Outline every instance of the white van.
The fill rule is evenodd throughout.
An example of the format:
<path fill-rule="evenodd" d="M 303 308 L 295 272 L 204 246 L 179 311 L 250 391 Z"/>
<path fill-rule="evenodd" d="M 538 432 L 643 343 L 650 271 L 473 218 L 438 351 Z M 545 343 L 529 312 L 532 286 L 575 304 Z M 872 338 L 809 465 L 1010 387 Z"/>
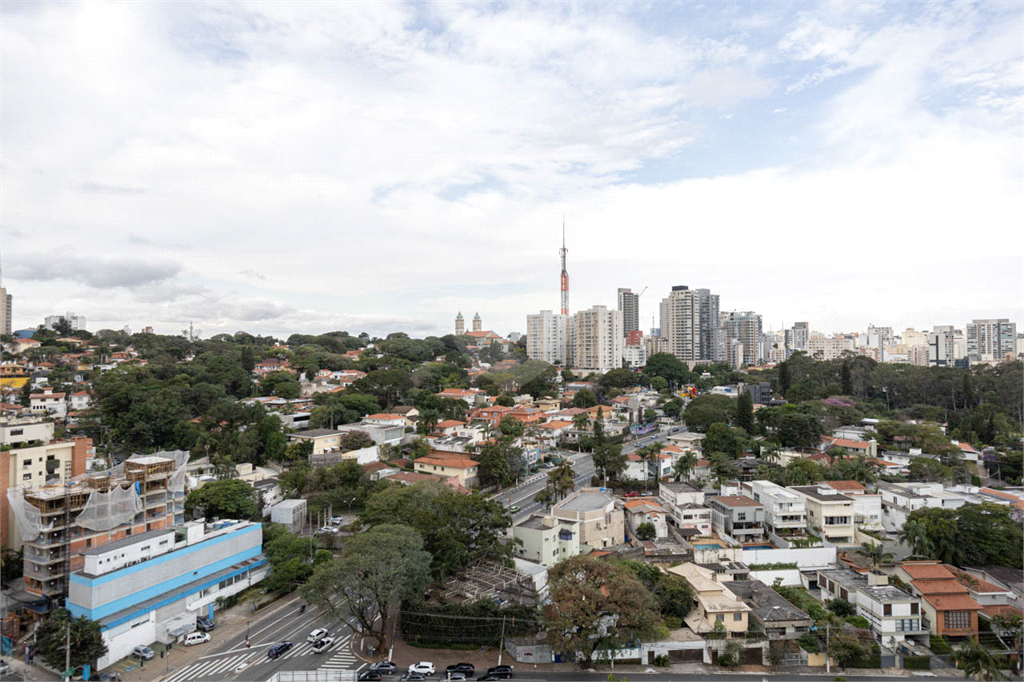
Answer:
<path fill-rule="evenodd" d="M 200 644 L 210 641 L 211 637 L 207 632 L 194 632 L 187 635 L 184 640 L 184 646 L 190 646 Z"/>

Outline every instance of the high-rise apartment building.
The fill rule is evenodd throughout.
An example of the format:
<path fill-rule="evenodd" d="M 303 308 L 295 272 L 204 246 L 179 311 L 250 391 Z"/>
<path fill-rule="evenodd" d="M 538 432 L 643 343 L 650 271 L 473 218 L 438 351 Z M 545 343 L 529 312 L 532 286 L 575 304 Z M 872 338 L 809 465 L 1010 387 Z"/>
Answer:
<path fill-rule="evenodd" d="M 624 334 L 639 330 L 639 295 L 634 293 L 628 288 L 618 288 L 618 310 L 622 313 Z"/>
<path fill-rule="evenodd" d="M 59 315 L 47 316 L 44 320 L 44 326 L 48 329 L 54 330 L 57 324 L 63 319 L 67 320 L 70 324 L 73 331 L 85 330 L 86 326 L 86 318 L 68 311 L 65 315 Z"/>
<path fill-rule="evenodd" d="M 856 338 L 852 335 L 836 335 L 829 338 L 819 334 L 812 334 L 807 341 L 806 352 L 813 358 L 824 361 L 841 358 L 845 351 L 856 352 Z"/>
<path fill-rule="evenodd" d="M 1016 325 L 1005 318 L 998 319 L 974 320 L 966 326 L 966 350 L 968 358 L 972 361 L 1001 361 L 1007 354 L 1016 355 Z"/>
<path fill-rule="evenodd" d="M 933 331 L 928 333 L 928 364 L 932 366 L 943 366 L 952 365 L 956 356 L 954 329 L 951 325 L 937 325 L 933 327 Z"/>
<path fill-rule="evenodd" d="M 12 309 L 13 297 L 9 294 L 0 281 L 0 333 L 8 335 L 12 335 Z"/>
<path fill-rule="evenodd" d="M 891 327 L 877 327 L 873 325 L 869 325 L 867 331 L 867 344 L 869 347 L 883 349 L 894 344 L 894 334 Z"/>
<path fill-rule="evenodd" d="M 724 361 L 725 337 L 719 323 L 719 296 L 713 294 L 707 289 L 689 289 L 686 285 L 673 286 L 669 296 L 662 300 L 660 305 L 661 319 L 660 327 L 661 335 L 668 340 L 669 352 L 683 361 L 696 361 L 705 360 L 715 362 Z"/>
<path fill-rule="evenodd" d="M 759 365 L 762 359 L 761 353 L 762 345 L 762 316 L 751 311 L 739 312 L 727 313 L 727 318 L 723 326 L 726 330 L 728 338 L 738 340 L 742 345 L 741 365 L 754 366 Z"/>
<path fill-rule="evenodd" d="M 808 322 L 795 322 L 792 328 L 785 330 L 785 344 L 786 348 L 794 350 L 805 350 L 810 335 Z"/>
<path fill-rule="evenodd" d="M 623 349 L 622 313 L 617 310 L 609 310 L 604 306 L 595 306 L 589 309 L 577 312 L 572 318 L 570 335 L 572 343 L 571 356 L 573 366 L 581 371 L 598 372 L 602 373 L 622 367 Z"/>
<path fill-rule="evenodd" d="M 540 313 L 527 315 L 527 354 L 530 359 L 543 361 L 564 366 L 568 363 L 568 318 L 560 314 L 556 314 L 551 311 L 541 311 Z"/>

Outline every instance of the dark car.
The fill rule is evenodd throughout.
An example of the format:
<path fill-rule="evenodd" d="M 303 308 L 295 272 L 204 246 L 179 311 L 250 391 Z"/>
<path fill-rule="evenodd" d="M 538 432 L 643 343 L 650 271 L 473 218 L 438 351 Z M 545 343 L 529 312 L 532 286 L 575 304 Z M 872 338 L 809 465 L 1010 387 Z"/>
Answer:
<path fill-rule="evenodd" d="M 461 662 L 459 663 L 453 664 L 446 667 L 446 672 L 460 672 L 471 676 L 475 671 L 475 667 L 473 664 L 465 662 Z"/>
<path fill-rule="evenodd" d="M 423 674 L 415 672 L 408 672 L 400 678 L 400 681 L 423 681 L 427 679 Z"/>
<path fill-rule="evenodd" d="M 358 675 L 357 680 L 360 682 L 366 681 L 373 682 L 380 682 L 382 678 L 381 674 L 375 671 L 371 670 L 366 670 Z"/>
<path fill-rule="evenodd" d="M 398 669 L 397 665 L 390 661 L 382 661 L 371 665 L 368 669 L 383 675 L 391 675 L 396 673 Z"/>
<path fill-rule="evenodd" d="M 504 665 L 488 668 L 487 674 L 503 679 L 508 679 L 512 677 L 512 666 Z"/>
<path fill-rule="evenodd" d="M 199 616 L 197 619 L 197 628 L 205 632 L 208 632 L 215 629 L 216 625 L 213 620 L 206 616 Z"/>
<path fill-rule="evenodd" d="M 288 641 L 282 641 L 284 642 L 279 642 L 271 646 L 268 650 L 268 657 L 275 660 L 289 650 L 293 645 L 293 643 Z"/>
<path fill-rule="evenodd" d="M 479 682 L 496 682 L 502 678 L 497 677 L 496 675 L 485 674 L 478 677 L 477 680 Z"/>

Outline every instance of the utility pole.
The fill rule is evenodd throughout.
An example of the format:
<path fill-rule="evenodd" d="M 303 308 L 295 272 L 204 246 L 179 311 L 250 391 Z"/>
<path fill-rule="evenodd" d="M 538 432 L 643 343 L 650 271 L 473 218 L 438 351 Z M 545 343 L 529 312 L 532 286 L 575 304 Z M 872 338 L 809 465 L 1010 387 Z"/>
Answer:
<path fill-rule="evenodd" d="M 503 616 L 502 621 L 502 626 L 500 642 L 499 650 L 498 665 L 500 666 L 501 664 L 503 648 L 504 631 L 505 629 L 506 616 Z"/>
<path fill-rule="evenodd" d="M 830 624 L 826 622 L 826 673 L 830 673 Z"/>

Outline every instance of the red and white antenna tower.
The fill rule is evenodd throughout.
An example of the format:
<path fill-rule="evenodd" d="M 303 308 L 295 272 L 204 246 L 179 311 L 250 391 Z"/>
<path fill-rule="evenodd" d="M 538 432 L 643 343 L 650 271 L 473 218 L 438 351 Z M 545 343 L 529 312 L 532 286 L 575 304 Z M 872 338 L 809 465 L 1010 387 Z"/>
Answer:
<path fill-rule="evenodd" d="M 566 264 L 567 249 L 565 245 L 565 219 L 563 214 L 563 244 L 559 252 L 561 260 L 561 314 L 569 316 L 569 279 Z"/>

